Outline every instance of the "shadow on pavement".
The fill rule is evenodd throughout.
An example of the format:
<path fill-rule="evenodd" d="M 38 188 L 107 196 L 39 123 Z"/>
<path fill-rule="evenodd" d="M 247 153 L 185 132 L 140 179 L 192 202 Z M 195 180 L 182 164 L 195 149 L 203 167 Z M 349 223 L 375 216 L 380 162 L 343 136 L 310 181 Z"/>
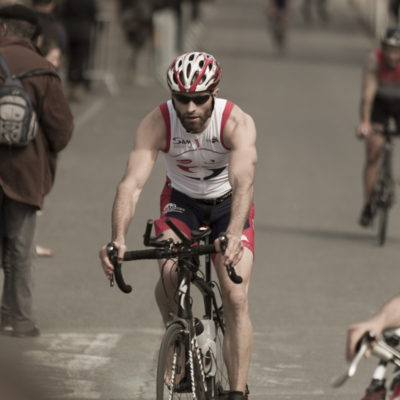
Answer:
<path fill-rule="evenodd" d="M 364 233 L 360 233 L 313 228 L 287 227 L 264 224 L 257 224 L 256 231 L 265 232 L 274 234 L 291 235 L 302 236 L 307 237 L 341 241 L 353 241 L 364 242 L 369 245 L 376 243 L 376 236 L 374 231 L 367 231 Z M 400 238 L 391 236 L 387 238 L 387 243 L 400 244 Z"/>

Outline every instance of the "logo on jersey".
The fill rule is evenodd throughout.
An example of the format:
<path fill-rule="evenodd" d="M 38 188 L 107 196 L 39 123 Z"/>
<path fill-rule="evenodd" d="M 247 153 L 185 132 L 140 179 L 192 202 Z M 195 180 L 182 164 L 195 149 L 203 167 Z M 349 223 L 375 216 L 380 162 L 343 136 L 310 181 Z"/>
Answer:
<path fill-rule="evenodd" d="M 221 167 L 223 168 L 211 169 L 207 169 L 211 172 L 210 175 L 208 175 L 202 178 L 203 180 L 207 180 L 206 181 L 218 176 L 219 175 L 224 171 L 226 167 Z M 194 173 L 194 171 L 191 171 L 190 168 L 196 168 L 194 167 L 186 167 L 178 165 L 181 169 L 185 171 L 185 172 Z M 189 176 L 185 175 L 186 177 L 197 180 L 201 180 L 201 178 L 197 177 Z"/>
<path fill-rule="evenodd" d="M 166 214 L 171 212 L 183 214 L 185 211 L 185 209 L 177 206 L 175 203 L 169 203 L 165 205 L 163 209 L 163 215 L 167 215 Z"/>
<path fill-rule="evenodd" d="M 185 139 L 177 137 L 173 137 L 172 140 L 173 145 L 185 145 L 194 143 L 189 139 Z"/>

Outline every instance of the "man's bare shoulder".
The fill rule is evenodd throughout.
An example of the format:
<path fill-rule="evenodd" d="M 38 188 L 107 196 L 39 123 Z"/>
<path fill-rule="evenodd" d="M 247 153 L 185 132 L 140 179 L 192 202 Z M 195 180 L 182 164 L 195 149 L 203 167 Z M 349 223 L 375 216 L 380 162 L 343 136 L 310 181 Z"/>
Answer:
<path fill-rule="evenodd" d="M 154 109 L 144 117 L 139 126 L 136 133 L 136 147 L 142 145 L 150 145 L 153 149 L 161 150 L 165 148 L 166 134 L 166 129 L 165 122 L 159 107 Z"/>
<path fill-rule="evenodd" d="M 224 135 L 224 140 L 232 146 L 235 142 L 240 141 L 246 136 L 247 140 L 251 138 L 250 142 L 255 141 L 256 131 L 255 124 L 253 118 L 247 113 L 242 110 L 239 106 L 235 104 L 228 119 L 223 133 Z"/>

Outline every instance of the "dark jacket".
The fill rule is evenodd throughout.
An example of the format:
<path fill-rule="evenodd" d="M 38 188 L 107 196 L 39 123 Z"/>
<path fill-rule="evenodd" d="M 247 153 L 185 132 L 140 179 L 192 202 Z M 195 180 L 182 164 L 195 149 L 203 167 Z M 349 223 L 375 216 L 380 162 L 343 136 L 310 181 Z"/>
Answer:
<path fill-rule="evenodd" d="M 20 202 L 42 208 L 44 197 L 50 190 L 54 181 L 56 166 L 56 156 L 68 143 L 71 137 L 73 129 L 73 117 L 60 80 L 51 74 L 23 79 L 23 83 L 32 100 L 33 106 L 37 113 L 39 124 L 39 128 L 36 136 L 32 142 L 23 148 L 10 147 L 6 145 L 0 145 L 0 185 L 8 197 Z M 25 71 L 39 68 L 44 69 L 54 70 L 51 64 L 39 54 L 37 50 L 29 40 L 16 37 L 2 37 L 0 41 L 0 52 L 4 57 L 12 73 L 17 74 Z M 0 70 L 0 80 L 4 75 Z"/>

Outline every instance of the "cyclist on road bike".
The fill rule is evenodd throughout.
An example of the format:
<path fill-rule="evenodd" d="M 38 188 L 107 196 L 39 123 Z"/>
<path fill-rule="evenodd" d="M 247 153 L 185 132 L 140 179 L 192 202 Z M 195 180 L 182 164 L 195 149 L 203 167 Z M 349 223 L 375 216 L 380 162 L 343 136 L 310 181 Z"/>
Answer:
<path fill-rule="evenodd" d="M 274 45 L 280 50 L 284 50 L 286 46 L 290 7 L 290 0 L 268 0 L 267 5 L 267 14 L 269 21 L 269 28 L 271 32 Z"/>
<path fill-rule="evenodd" d="M 253 261 L 254 245 L 253 208 L 253 186 L 256 157 L 256 129 L 252 118 L 232 102 L 217 97 L 219 90 L 217 86 L 221 77 L 220 65 L 212 55 L 199 52 L 182 54 L 174 60 L 167 71 L 167 80 L 171 93 L 171 98 L 146 116 L 137 129 L 134 148 L 130 155 L 125 174 L 118 187 L 112 214 L 112 240 L 118 249 L 118 257 L 121 262 L 126 249 L 125 237 L 143 187 L 150 175 L 159 151 L 164 155 L 167 179 L 161 195 L 161 217 L 155 222 L 156 234 L 163 233 L 163 237 L 178 239 L 165 222 L 166 217 L 171 218 L 176 225 L 189 236 L 191 231 L 203 225 L 211 226 L 213 232 L 212 237 L 218 247 L 218 235 L 222 232 L 227 232 L 228 246 L 224 255 L 218 253 L 213 261 L 221 285 L 226 324 L 224 353 L 230 384 L 229 400 L 246 400 L 245 391 L 253 343 L 253 332 L 248 310 L 248 289 Z M 173 262 L 169 261 L 162 269 L 162 275 L 156 287 L 156 299 L 165 324 L 169 319 L 171 310 L 168 299 L 174 299 L 176 275 Z M 239 285 L 233 284 L 227 275 L 224 264 L 232 263 L 243 278 L 243 283 Z M 99 252 L 103 268 L 108 279 L 112 276 L 113 268 L 107 257 L 105 245 Z"/>
<path fill-rule="evenodd" d="M 400 126 L 400 27 L 387 28 L 382 40 L 381 48 L 373 52 L 369 55 L 365 64 L 363 76 L 363 84 L 361 100 L 361 120 L 356 131 L 357 136 L 366 141 L 366 164 L 364 170 L 364 205 L 360 219 L 360 225 L 366 227 L 370 225 L 373 217 L 373 211 L 370 204 L 373 191 L 377 178 L 378 165 L 381 152 L 385 142 L 385 138 L 382 134 L 384 128 L 390 118 L 394 119 L 397 126 Z"/>
<path fill-rule="evenodd" d="M 346 356 L 349 361 L 354 358 L 356 345 L 365 332 L 369 331 L 373 333 L 376 338 L 385 330 L 390 329 L 396 329 L 400 327 L 400 294 L 389 301 L 375 314 L 367 320 L 352 325 L 348 328 L 347 335 L 347 341 Z"/>

